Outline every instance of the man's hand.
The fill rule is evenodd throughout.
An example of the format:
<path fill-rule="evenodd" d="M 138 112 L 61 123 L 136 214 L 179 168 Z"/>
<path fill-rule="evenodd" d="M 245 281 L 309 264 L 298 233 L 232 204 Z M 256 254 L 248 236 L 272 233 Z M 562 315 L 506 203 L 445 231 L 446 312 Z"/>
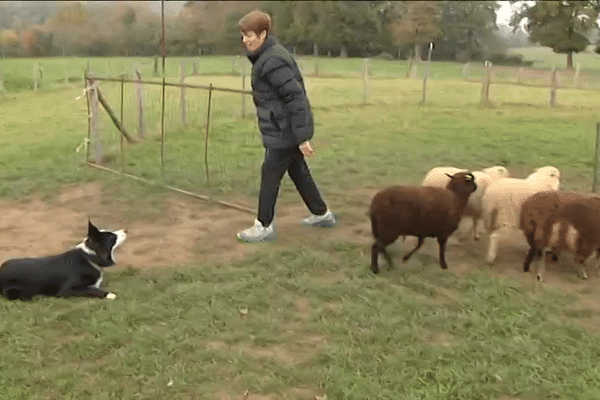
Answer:
<path fill-rule="evenodd" d="M 299 147 L 304 156 L 311 156 L 314 152 L 314 151 L 309 141 L 304 141 Z"/>

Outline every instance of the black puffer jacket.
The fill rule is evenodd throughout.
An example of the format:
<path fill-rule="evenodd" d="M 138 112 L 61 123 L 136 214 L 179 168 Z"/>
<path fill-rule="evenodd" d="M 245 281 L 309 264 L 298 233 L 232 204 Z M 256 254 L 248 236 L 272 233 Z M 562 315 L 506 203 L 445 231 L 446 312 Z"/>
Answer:
<path fill-rule="evenodd" d="M 292 54 L 273 37 L 269 36 L 258 50 L 248 53 L 248 57 L 252 64 L 252 80 L 253 98 L 257 111 L 258 122 L 263 141 L 264 148 L 278 148 L 276 149 L 298 147 L 303 142 L 311 139 L 314 132 L 313 117 L 301 74 Z"/>

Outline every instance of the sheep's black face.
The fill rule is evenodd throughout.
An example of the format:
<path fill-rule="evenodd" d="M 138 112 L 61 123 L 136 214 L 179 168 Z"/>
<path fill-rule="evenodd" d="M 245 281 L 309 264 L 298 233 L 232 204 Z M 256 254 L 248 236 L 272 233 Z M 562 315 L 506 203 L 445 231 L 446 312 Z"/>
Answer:
<path fill-rule="evenodd" d="M 472 194 L 477 188 L 475 181 L 474 175 L 469 172 L 459 172 L 453 175 L 447 174 L 451 179 L 447 186 L 447 188 L 457 192 L 467 193 Z"/>

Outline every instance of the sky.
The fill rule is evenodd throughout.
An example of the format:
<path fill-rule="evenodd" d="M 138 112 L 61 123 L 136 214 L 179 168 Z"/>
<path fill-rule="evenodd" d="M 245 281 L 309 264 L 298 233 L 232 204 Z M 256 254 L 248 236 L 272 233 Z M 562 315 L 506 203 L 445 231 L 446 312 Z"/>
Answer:
<path fill-rule="evenodd" d="M 500 24 L 508 25 L 510 18 L 512 14 L 511 6 L 509 1 L 499 1 L 501 8 L 497 12 L 497 23 Z M 171 12 L 177 12 L 181 8 L 182 8 L 185 1 L 172 1 L 168 0 L 170 1 L 165 1 L 165 10 L 168 6 Z M 147 3 L 149 3 L 151 8 L 155 11 L 160 13 L 161 6 L 159 1 L 151 1 Z M 514 7 L 518 5 L 512 6 Z"/>
<path fill-rule="evenodd" d="M 503 24 L 508 25 L 511 15 L 511 7 L 509 1 L 498 1 L 500 2 L 497 2 L 501 4 L 501 8 L 497 11 L 497 24 Z"/>

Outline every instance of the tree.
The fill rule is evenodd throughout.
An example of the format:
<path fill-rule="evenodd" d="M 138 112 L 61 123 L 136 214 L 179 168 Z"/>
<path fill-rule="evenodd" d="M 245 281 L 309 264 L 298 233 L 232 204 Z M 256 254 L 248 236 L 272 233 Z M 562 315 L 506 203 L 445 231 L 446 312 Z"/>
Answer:
<path fill-rule="evenodd" d="M 471 60 L 479 60 L 488 56 L 493 52 L 494 42 L 494 36 L 493 32 L 497 30 L 496 21 L 497 17 L 496 12 L 500 5 L 495 1 L 444 1 L 442 8 L 441 34 L 436 42 L 436 56 L 464 62 Z"/>
<path fill-rule="evenodd" d="M 583 51 L 591 43 L 586 35 L 599 26 L 596 22 L 600 8 L 600 1 L 537 1 L 522 3 L 520 9 L 512 16 L 510 24 L 516 30 L 523 20 L 527 21 L 525 26 L 530 36 L 530 40 L 545 47 L 550 47 L 555 53 L 567 54 L 567 69 L 573 69 L 573 54 Z"/>
<path fill-rule="evenodd" d="M 386 14 L 387 27 L 390 31 L 396 45 L 401 45 L 406 44 L 414 46 L 414 57 L 421 60 L 421 48 L 423 44 L 431 42 L 441 34 L 439 25 L 442 20 L 441 6 L 441 2 L 421 1 L 392 1 L 388 7 Z"/>

